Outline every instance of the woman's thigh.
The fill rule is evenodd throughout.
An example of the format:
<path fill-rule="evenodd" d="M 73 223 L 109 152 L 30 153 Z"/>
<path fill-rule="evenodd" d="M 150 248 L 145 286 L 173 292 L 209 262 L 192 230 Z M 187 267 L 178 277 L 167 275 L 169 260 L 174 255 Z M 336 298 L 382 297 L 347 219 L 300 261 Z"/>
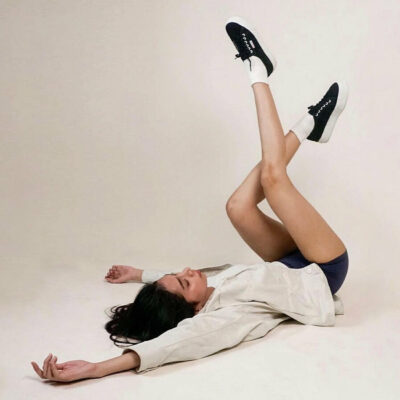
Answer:
<path fill-rule="evenodd" d="M 232 224 L 242 238 L 249 246 L 254 251 L 265 261 L 273 261 L 285 255 L 297 247 L 294 241 L 283 224 L 266 215 L 255 205 L 248 205 L 241 203 L 240 199 L 234 197 L 230 200 L 230 204 L 228 210 L 228 214 Z"/>
<path fill-rule="evenodd" d="M 274 212 L 283 223 L 304 257 L 312 262 L 321 263 L 328 262 L 344 253 L 346 249 L 342 241 L 318 212 L 301 194 L 293 184 L 287 175 L 286 170 L 272 171 L 263 171 L 261 180 L 266 198 Z"/>

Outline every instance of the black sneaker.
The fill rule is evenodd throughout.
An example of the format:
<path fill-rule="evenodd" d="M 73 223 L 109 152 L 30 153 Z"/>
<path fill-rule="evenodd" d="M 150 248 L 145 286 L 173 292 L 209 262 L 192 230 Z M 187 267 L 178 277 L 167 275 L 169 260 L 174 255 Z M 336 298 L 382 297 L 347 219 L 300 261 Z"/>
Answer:
<path fill-rule="evenodd" d="M 238 17 L 231 17 L 226 23 L 226 31 L 232 41 L 238 52 L 235 57 L 235 59 L 240 58 L 244 61 L 249 59 L 250 65 L 250 71 L 251 69 L 251 57 L 258 57 L 263 63 L 266 68 L 268 76 L 271 75 L 276 66 L 276 61 L 271 53 L 264 44 L 261 47 L 259 36 L 254 28 L 250 26 L 250 24 L 242 18 Z"/>
<path fill-rule="evenodd" d="M 308 107 L 309 111 L 307 112 L 314 118 L 314 125 L 310 133 L 307 137 L 308 140 L 324 143 L 328 141 L 333 131 L 336 122 L 339 116 L 345 107 L 348 96 L 348 89 L 345 82 L 335 82 L 330 87 L 321 100 L 316 104 Z"/>

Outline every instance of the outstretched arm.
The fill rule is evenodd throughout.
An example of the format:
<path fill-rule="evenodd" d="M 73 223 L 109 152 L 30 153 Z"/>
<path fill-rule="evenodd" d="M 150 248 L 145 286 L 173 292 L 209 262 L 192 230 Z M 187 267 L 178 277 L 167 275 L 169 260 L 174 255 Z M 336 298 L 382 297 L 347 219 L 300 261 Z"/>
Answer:
<path fill-rule="evenodd" d="M 44 361 L 42 369 L 39 368 L 38 364 L 32 361 L 31 364 L 36 373 L 43 379 L 47 379 L 52 381 L 67 382 L 90 378 L 100 378 L 110 374 L 128 370 L 138 367 L 140 364 L 140 359 L 136 352 L 130 351 L 120 356 L 97 363 L 93 363 L 82 360 L 76 360 L 58 364 L 56 362 L 58 358 L 50 353 Z"/>
<path fill-rule="evenodd" d="M 193 360 L 202 358 L 236 345 L 243 341 L 255 339 L 265 335 L 271 329 L 289 317 L 280 313 L 261 313 L 259 308 L 243 304 L 226 306 L 213 311 L 198 314 L 191 318 L 184 319 L 175 327 L 152 339 L 136 344 L 124 349 L 123 355 L 132 350 L 140 357 L 140 367 L 134 368 L 135 372 L 140 373 L 149 371 L 172 362 Z"/>
<path fill-rule="evenodd" d="M 168 273 L 168 272 L 151 269 L 147 269 L 143 270 L 138 268 L 122 265 L 113 265 L 109 270 L 105 277 L 106 280 L 111 283 L 124 283 L 129 281 L 133 281 L 145 283 L 152 283 L 156 281 Z"/>

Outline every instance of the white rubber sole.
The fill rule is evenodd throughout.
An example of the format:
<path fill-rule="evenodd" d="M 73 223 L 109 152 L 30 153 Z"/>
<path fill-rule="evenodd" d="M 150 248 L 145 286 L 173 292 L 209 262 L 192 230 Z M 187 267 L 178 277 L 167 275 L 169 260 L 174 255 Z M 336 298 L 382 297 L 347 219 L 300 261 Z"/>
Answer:
<path fill-rule="evenodd" d="M 329 139 L 332 134 L 334 127 L 339 116 L 344 109 L 346 105 L 348 97 L 348 84 L 344 81 L 337 81 L 339 88 L 339 93 L 336 105 L 330 117 L 322 135 L 318 142 L 321 143 L 326 143 Z"/>
<path fill-rule="evenodd" d="M 230 18 L 226 21 L 226 25 L 231 22 L 233 22 L 243 26 L 247 29 L 252 32 L 261 46 L 264 52 L 270 60 L 273 66 L 273 72 L 275 71 L 277 64 L 277 62 L 271 51 L 269 49 L 260 38 L 260 36 L 255 28 L 245 20 L 239 16 L 235 16 Z"/>

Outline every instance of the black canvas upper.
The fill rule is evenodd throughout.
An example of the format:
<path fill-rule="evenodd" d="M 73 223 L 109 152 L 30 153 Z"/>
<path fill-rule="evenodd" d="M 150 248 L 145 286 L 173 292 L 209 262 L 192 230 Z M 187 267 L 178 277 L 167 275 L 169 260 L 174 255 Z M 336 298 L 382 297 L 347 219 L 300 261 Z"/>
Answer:
<path fill-rule="evenodd" d="M 265 53 L 257 40 L 252 32 L 243 26 L 235 22 L 229 22 L 226 26 L 226 30 L 228 34 L 235 46 L 238 52 L 236 58 L 240 57 L 243 61 L 250 58 L 252 56 L 256 56 L 261 59 L 265 66 L 266 67 L 268 76 L 273 72 L 273 66 L 271 61 Z M 251 59 L 250 62 L 250 69 L 251 67 Z"/>
<path fill-rule="evenodd" d="M 313 129 L 307 139 L 315 141 L 319 141 L 322 135 L 326 125 L 332 113 L 335 108 L 337 102 L 339 91 L 339 86 L 336 82 L 332 84 L 321 100 L 317 104 L 309 106 L 308 109 L 309 109 L 308 113 L 312 115 L 314 119 L 315 124 Z"/>

